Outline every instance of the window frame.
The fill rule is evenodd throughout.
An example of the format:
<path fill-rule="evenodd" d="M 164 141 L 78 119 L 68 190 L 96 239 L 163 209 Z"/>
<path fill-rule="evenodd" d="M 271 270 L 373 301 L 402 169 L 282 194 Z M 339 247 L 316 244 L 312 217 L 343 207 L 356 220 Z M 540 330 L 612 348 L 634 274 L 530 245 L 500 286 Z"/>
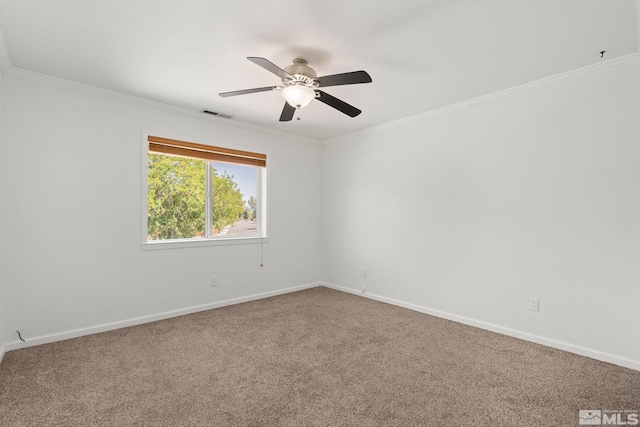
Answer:
<path fill-rule="evenodd" d="M 230 235 L 217 235 L 210 237 L 204 237 L 166 240 L 147 240 L 148 236 L 148 159 L 150 138 L 169 140 L 217 148 L 233 152 L 240 151 L 251 153 L 257 153 L 255 150 L 247 149 L 198 140 L 193 138 L 171 137 L 162 132 L 143 132 L 141 145 L 142 151 L 141 173 L 142 177 L 141 242 L 141 250 L 149 250 L 179 248 L 247 244 L 259 244 L 268 243 L 270 239 L 268 234 L 269 226 L 269 210 L 267 202 L 269 178 L 269 153 L 264 151 L 258 154 L 266 156 L 264 167 L 258 167 L 258 176 L 256 192 L 256 206 L 258 222 L 255 236 L 243 235 L 238 236 Z M 206 182 L 206 188 L 209 189 L 210 183 Z M 211 168 L 207 164 L 207 169 Z M 211 224 L 206 224 L 207 228 Z M 165 135 L 161 137 L 157 135 Z"/>

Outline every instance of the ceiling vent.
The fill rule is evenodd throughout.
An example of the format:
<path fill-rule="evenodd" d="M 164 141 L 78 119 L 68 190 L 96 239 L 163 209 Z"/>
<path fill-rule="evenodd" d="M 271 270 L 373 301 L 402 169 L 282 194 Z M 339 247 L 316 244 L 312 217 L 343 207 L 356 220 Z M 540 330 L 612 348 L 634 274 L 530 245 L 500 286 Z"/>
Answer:
<path fill-rule="evenodd" d="M 233 118 L 233 116 L 225 114 L 212 111 L 206 109 L 202 109 L 201 111 L 200 109 L 200 113 L 216 116 L 222 118 L 229 119 Z"/>

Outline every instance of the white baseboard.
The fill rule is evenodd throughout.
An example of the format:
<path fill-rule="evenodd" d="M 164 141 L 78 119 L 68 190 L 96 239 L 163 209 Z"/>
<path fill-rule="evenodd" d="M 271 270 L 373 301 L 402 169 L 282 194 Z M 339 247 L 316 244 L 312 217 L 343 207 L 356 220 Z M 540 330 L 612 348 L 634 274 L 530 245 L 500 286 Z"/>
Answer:
<path fill-rule="evenodd" d="M 222 307 L 266 298 L 321 286 L 323 283 L 313 283 L 272 291 L 216 302 L 150 315 L 77 329 L 51 334 L 39 336 L 27 339 L 26 342 L 18 341 L 7 342 L 2 345 L 0 355 L 4 356 L 5 352 L 21 348 L 29 347 L 74 338 L 122 328 L 180 316 Z"/>
<path fill-rule="evenodd" d="M 156 321 L 212 309 L 266 298 L 321 286 L 386 303 L 483 329 L 584 356 L 632 369 L 640 371 L 640 361 L 544 337 L 438 310 L 369 293 L 364 294 L 357 290 L 325 282 L 318 282 L 262 293 L 191 307 L 120 321 L 30 338 L 27 342 L 15 341 L 0 344 L 0 363 L 6 352 L 17 349 L 49 343 L 117 329 Z"/>
<path fill-rule="evenodd" d="M 363 293 L 357 290 L 337 285 L 331 283 L 323 282 L 321 286 L 386 303 L 423 313 L 498 333 L 547 346 L 583 356 L 640 371 L 640 361 L 627 358 L 593 349 L 587 348 L 569 343 L 497 325 L 434 309 L 369 293 Z"/>

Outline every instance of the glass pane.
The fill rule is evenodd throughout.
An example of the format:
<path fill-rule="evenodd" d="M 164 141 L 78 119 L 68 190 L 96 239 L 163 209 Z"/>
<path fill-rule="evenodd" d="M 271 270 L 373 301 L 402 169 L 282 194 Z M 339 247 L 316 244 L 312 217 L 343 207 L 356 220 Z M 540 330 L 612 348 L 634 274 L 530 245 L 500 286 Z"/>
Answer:
<path fill-rule="evenodd" d="M 212 186 L 212 207 L 213 235 L 257 235 L 256 200 L 258 167 L 219 162 L 213 162 Z"/>
<path fill-rule="evenodd" d="M 148 158 L 148 240 L 190 238 L 203 237 L 205 232 L 205 184 L 206 162 L 202 160 L 165 155 L 149 153 Z"/>

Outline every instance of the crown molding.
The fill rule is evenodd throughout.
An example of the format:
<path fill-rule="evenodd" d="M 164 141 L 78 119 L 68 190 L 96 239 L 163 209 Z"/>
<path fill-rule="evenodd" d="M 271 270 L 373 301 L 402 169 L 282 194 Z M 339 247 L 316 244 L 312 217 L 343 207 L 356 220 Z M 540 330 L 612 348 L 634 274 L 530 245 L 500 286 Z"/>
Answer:
<path fill-rule="evenodd" d="M 233 121 L 213 116 L 205 116 L 192 110 L 96 87 L 14 67 L 1 30 L 0 31 L 0 74 L 21 79 L 54 86 L 149 108 L 172 113 L 202 120 L 206 120 L 227 126 L 260 132 L 314 144 L 330 144 L 359 135 L 378 131 L 405 123 L 448 112 L 479 102 L 520 93 L 546 86 L 593 76 L 618 69 L 640 64 L 640 0 L 635 0 L 636 8 L 637 52 L 632 54 L 555 75 L 460 102 L 357 131 L 322 140 L 238 121 Z"/>
<path fill-rule="evenodd" d="M 594 64 L 495 92 L 382 124 L 324 140 L 320 140 L 308 137 L 251 124 L 207 115 L 195 111 L 180 107 L 80 83 L 14 67 L 10 65 L 10 58 L 0 32 L 0 65 L 5 76 L 61 88 L 95 96 L 189 117 L 231 127 L 279 136 L 291 140 L 314 144 L 332 144 L 355 136 L 379 131 L 383 129 L 399 126 L 403 124 L 452 111 L 480 102 L 518 94 L 537 89 L 593 76 L 640 64 L 640 53 L 635 53 Z M 8 68 L 4 69 L 7 62 Z"/>
<path fill-rule="evenodd" d="M 321 140 L 243 122 L 204 114 L 189 109 L 152 100 L 97 87 L 48 75 L 19 68 L 12 66 L 3 74 L 7 77 L 18 79 L 77 92 L 84 94 L 117 101 L 196 119 L 215 123 L 219 125 L 273 135 L 281 137 L 285 140 L 315 144 L 323 144 Z"/>
<path fill-rule="evenodd" d="M 391 128 L 407 123 L 442 114 L 462 108 L 479 102 L 516 95 L 540 88 L 564 83 L 594 76 L 616 70 L 640 64 L 640 53 L 634 53 L 625 56 L 605 61 L 566 72 L 558 74 L 510 88 L 505 89 L 421 113 L 353 132 L 325 140 L 324 144 L 331 144 L 343 141 L 359 135 L 378 132 L 384 129 Z"/>
<path fill-rule="evenodd" d="M 410 122 L 441 114 L 471 105 L 475 103 L 497 98 L 523 93 L 537 88 L 589 77 L 619 69 L 640 64 L 640 0 L 635 0 L 636 8 L 636 53 L 631 54 L 579 68 L 520 85 L 470 99 L 414 115 L 335 137 L 325 140 L 324 144 L 332 144 L 359 135 L 376 132 L 388 128 L 392 128 Z"/>
<path fill-rule="evenodd" d="M 4 37 L 0 29 L 0 74 L 6 74 L 10 71 L 12 67 L 12 63 L 7 46 L 6 45 Z"/>
<path fill-rule="evenodd" d="M 603 73 L 640 64 L 640 0 L 635 0 L 636 6 L 636 53 L 631 54 L 610 60 L 572 70 L 520 85 L 442 107 L 382 124 L 324 140 L 324 144 L 331 144 L 343 141 L 352 137 L 369 133 L 374 133 L 387 128 L 392 128 L 410 122 L 441 114 L 468 106 L 474 103 L 525 92 L 537 88 L 593 76 Z"/>

